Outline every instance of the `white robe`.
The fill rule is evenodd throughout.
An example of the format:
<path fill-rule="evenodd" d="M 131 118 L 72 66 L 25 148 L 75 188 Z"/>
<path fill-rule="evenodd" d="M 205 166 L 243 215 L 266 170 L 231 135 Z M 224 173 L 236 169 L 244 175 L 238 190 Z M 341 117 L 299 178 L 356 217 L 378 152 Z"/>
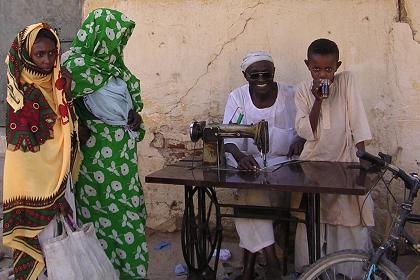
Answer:
<path fill-rule="evenodd" d="M 297 109 L 296 124 L 297 133 L 307 141 L 300 157 L 303 160 L 326 161 L 353 162 L 357 161 L 355 145 L 360 142 L 369 140 L 372 138 L 363 104 L 355 84 L 354 79 L 350 72 L 345 71 L 336 75 L 333 82 L 330 86 L 330 95 L 327 99 L 323 100 L 317 128 L 313 134 L 309 117 L 315 98 L 311 92 L 312 81 L 305 81 L 297 87 L 295 99 Z M 371 197 L 327 194 L 321 194 L 321 223 L 327 226 L 321 225 L 321 237 L 323 242 L 324 229 L 327 229 L 327 245 L 326 250 L 327 254 L 336 251 L 346 249 L 370 249 L 370 239 L 366 226 L 374 226 L 373 211 L 373 202 Z M 299 224 L 297 229 L 295 247 L 295 262 L 296 270 L 300 271 L 303 265 L 308 264 L 308 255 L 305 225 Z M 292 207 L 298 207 L 300 200 L 300 196 L 294 195 L 292 199 Z"/>
<path fill-rule="evenodd" d="M 296 112 L 296 108 L 294 102 L 294 87 L 281 83 L 277 83 L 278 87 L 278 93 L 276 101 L 271 107 L 260 109 L 253 104 L 250 94 L 248 84 L 241 86 L 230 93 L 225 109 L 224 118 L 224 123 L 237 122 L 240 113 L 244 114 L 241 124 L 254 124 L 264 119 L 268 121 L 269 131 L 269 152 L 266 158 L 271 159 L 278 157 L 286 157 L 290 145 L 297 136 L 294 126 Z M 240 247 L 244 248 L 251 252 L 256 252 L 274 243 L 273 222 L 270 220 L 246 219 L 235 219 L 236 228 L 240 238 Z M 259 191 L 254 189 L 239 190 L 238 202 L 241 204 L 250 205 L 280 206 L 279 204 L 288 207 L 288 194 L 277 192 L 275 196 L 271 193 Z M 238 138 L 234 139 L 226 139 L 224 143 L 234 143 L 244 153 L 253 155 L 257 160 L 260 156 L 259 153 L 252 139 Z M 236 165 L 231 155 L 227 154 L 228 160 L 232 165 Z"/>

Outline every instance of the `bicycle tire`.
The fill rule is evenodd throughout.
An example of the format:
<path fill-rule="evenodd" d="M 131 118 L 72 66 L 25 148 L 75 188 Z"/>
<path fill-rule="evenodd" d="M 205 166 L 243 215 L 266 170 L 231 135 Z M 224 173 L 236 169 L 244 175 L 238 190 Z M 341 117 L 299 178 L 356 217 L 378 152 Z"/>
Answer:
<path fill-rule="evenodd" d="M 336 278 L 336 270 L 332 273 L 331 269 L 337 265 L 344 265 L 344 263 L 358 263 L 365 273 L 369 263 L 370 255 L 362 250 L 345 250 L 330 254 L 320 259 L 306 269 L 299 278 L 299 280 L 331 279 L 362 279 L 361 276 L 353 278 L 353 274 L 351 277 L 345 277 L 342 273 L 341 278 Z M 377 266 L 375 274 L 376 278 L 372 277 L 370 279 L 408 280 L 406 276 L 394 263 L 383 257 Z M 343 268 L 348 269 L 348 265 L 340 267 Z M 326 277 L 321 276 L 326 274 Z"/>

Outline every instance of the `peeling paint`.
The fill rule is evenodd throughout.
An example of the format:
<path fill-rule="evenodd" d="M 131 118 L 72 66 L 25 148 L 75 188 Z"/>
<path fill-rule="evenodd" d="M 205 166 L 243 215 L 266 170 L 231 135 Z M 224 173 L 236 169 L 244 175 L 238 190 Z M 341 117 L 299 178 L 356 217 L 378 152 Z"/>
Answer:
<path fill-rule="evenodd" d="M 412 20 L 409 15 L 407 7 L 407 0 L 397 0 L 397 22 L 402 22 L 408 24 L 411 30 L 413 38 L 413 40 L 417 42 L 418 43 L 420 43 L 420 40 L 417 40 L 416 37 L 418 30 L 416 30 L 412 21 Z"/>

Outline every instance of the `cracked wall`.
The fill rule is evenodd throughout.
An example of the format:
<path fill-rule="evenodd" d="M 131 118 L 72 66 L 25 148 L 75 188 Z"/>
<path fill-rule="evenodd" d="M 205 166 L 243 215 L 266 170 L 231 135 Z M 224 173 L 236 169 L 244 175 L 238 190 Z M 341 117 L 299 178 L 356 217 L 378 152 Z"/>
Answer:
<path fill-rule="evenodd" d="M 139 145 L 140 169 L 142 177 L 191 152 L 193 147 L 186 130 L 193 120 L 221 121 L 227 95 L 232 89 L 243 84 L 244 80 L 239 67 L 242 58 L 248 51 L 262 49 L 272 52 L 276 65 L 276 80 L 294 84 L 310 77 L 303 62 L 309 42 L 320 37 L 327 37 L 337 42 L 341 52 L 342 70 L 352 70 L 358 80 L 374 137 L 367 150 L 374 152 L 382 151 L 393 155 L 397 163 L 411 171 L 419 171 L 420 151 L 420 89 L 420 49 L 417 31 L 420 27 L 420 4 L 415 0 L 342 0 L 332 1 L 316 0 L 308 1 L 242 0 L 234 1 L 212 0 L 136 0 L 117 1 L 113 0 L 86 0 L 84 9 L 85 14 L 92 9 L 103 6 L 119 9 L 138 23 L 125 52 L 127 64 L 142 80 L 142 96 L 145 103 L 143 115 L 148 131 L 145 140 Z M 183 192 L 181 187 L 154 185 L 144 185 L 149 216 L 148 225 L 155 228 L 179 215 L 183 206 Z M 384 190 L 375 191 L 378 221 L 386 220 Z"/>

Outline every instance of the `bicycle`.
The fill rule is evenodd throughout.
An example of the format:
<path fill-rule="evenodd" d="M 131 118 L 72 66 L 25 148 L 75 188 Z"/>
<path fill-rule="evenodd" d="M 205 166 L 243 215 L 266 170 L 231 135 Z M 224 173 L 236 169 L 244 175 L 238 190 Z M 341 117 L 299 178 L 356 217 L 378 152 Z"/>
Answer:
<path fill-rule="evenodd" d="M 396 221 L 393 225 L 390 235 L 376 250 L 371 253 L 366 252 L 362 250 L 344 250 L 330 254 L 320 259 L 308 267 L 298 279 L 304 280 L 321 279 L 336 279 L 345 280 L 350 279 L 373 280 L 403 280 L 408 278 L 398 267 L 395 263 L 398 255 L 398 246 L 403 239 L 417 255 L 420 253 L 420 244 L 404 229 L 406 222 L 420 223 L 420 216 L 411 213 L 414 202 L 420 187 L 420 178 L 414 173 L 408 174 L 403 170 L 389 163 L 390 156 L 380 153 L 378 157 L 366 152 L 358 151 L 356 156 L 369 162 L 375 167 L 382 171 L 382 177 L 387 170 L 392 173 L 394 177 L 399 178 L 404 182 L 405 188 L 409 189 L 409 194 L 400 207 L 400 212 Z"/>

